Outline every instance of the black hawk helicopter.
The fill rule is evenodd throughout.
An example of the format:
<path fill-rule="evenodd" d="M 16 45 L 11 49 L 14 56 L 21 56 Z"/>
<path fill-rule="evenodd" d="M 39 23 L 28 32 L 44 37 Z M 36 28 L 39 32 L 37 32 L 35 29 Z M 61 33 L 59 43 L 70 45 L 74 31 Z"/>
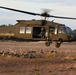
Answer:
<path fill-rule="evenodd" d="M 47 46 L 51 46 L 49 45 L 53 42 L 56 42 L 56 47 L 59 48 L 62 42 L 71 42 L 76 41 L 76 35 L 71 29 L 71 28 L 66 26 L 66 25 L 58 23 L 51 21 L 47 21 L 46 18 L 51 18 L 49 17 L 64 19 L 71 19 L 76 20 L 76 18 L 68 17 L 56 16 L 48 14 L 48 13 L 46 10 L 45 12 L 40 14 L 38 13 L 36 13 L 25 11 L 20 10 L 6 7 L 0 6 L 0 8 L 14 11 L 26 14 L 28 14 L 36 16 L 36 15 L 44 17 L 44 19 L 42 20 L 33 20 L 35 19 L 31 20 L 17 20 L 18 23 L 13 26 L 1 27 L 0 28 L 0 38 L 7 38 L 14 39 L 12 38 L 17 39 L 22 39 L 30 41 L 45 41 L 45 45 Z"/>

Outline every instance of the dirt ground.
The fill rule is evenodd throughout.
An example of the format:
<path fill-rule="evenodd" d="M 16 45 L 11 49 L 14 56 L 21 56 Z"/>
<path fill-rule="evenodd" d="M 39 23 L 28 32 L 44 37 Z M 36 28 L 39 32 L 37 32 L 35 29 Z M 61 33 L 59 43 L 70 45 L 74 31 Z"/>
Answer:
<path fill-rule="evenodd" d="M 3 41 L 5 42 L 0 41 L 0 52 L 5 51 L 3 52 L 8 52 L 8 51 L 10 52 L 17 53 L 21 55 L 22 54 L 28 54 L 28 57 L 22 57 L 22 56 L 20 57 L 8 55 L 1 54 L 0 57 L 0 75 L 76 75 L 76 42 L 70 43 L 63 43 L 60 48 L 56 48 L 54 45 L 55 45 L 53 42 L 53 44 L 52 43 L 50 47 L 46 47 L 44 43 L 45 42 L 23 42 L 7 41 Z"/>

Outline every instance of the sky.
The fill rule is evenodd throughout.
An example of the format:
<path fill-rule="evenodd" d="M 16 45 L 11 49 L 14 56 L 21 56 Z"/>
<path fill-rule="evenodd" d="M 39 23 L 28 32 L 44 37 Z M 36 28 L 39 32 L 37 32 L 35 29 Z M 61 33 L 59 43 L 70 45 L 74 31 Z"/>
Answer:
<path fill-rule="evenodd" d="M 43 9 L 47 9 L 50 10 L 49 13 L 50 15 L 61 16 L 72 17 L 76 17 L 76 0 L 0 0 L 0 6 L 2 6 L 12 8 L 18 9 L 31 12 L 42 13 L 43 11 Z M 13 24 L 13 25 L 17 23 L 16 20 L 26 20 L 37 19 L 37 20 L 42 18 L 39 16 L 34 16 L 22 13 L 12 11 L 3 9 L 0 8 L 0 25 L 3 24 Z M 62 19 L 53 18 L 49 18 L 49 22 L 50 21 L 54 20 L 54 22 L 61 23 L 62 24 L 66 24 L 64 25 L 68 26 L 73 29 L 76 29 L 76 20 L 72 20 Z"/>

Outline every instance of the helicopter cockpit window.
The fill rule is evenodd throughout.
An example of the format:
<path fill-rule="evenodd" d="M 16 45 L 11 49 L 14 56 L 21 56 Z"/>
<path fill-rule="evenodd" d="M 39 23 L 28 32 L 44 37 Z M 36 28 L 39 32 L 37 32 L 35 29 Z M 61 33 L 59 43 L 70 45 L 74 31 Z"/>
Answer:
<path fill-rule="evenodd" d="M 59 33 L 65 33 L 65 31 L 64 27 L 60 27 L 59 29 Z"/>
<path fill-rule="evenodd" d="M 24 34 L 25 32 L 25 27 L 20 27 L 20 34 Z"/>
<path fill-rule="evenodd" d="M 31 34 L 32 30 L 32 28 L 30 27 L 26 27 L 26 34 Z"/>
<path fill-rule="evenodd" d="M 53 34 L 55 33 L 55 28 L 50 27 L 50 33 Z"/>
<path fill-rule="evenodd" d="M 53 27 L 50 27 L 50 34 L 55 34 L 56 36 L 57 32 L 57 28 Z"/>

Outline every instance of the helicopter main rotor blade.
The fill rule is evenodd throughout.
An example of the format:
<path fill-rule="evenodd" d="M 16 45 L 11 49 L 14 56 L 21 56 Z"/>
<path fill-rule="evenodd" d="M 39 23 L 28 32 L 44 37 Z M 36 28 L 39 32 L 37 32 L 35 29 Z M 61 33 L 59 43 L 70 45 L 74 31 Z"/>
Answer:
<path fill-rule="evenodd" d="M 76 20 L 76 18 L 69 17 L 65 17 L 57 16 L 49 15 L 49 17 L 57 18 L 66 19 L 71 19 Z"/>
<path fill-rule="evenodd" d="M 39 15 L 41 14 L 29 12 L 20 10 L 15 9 L 6 7 L 0 6 L 0 8 L 1 8 L 13 11 L 24 13 L 32 15 L 36 15 L 34 16 Z"/>
<path fill-rule="evenodd" d="M 36 15 L 46 17 L 51 17 L 56 18 L 67 19 L 71 19 L 76 20 L 76 18 L 68 17 L 56 16 L 54 16 L 47 13 L 49 12 L 40 13 L 42 14 L 36 13 L 25 11 L 19 10 L 11 8 L 0 6 L 0 8 L 1 8 L 14 11 L 24 13 L 36 16 Z"/>

